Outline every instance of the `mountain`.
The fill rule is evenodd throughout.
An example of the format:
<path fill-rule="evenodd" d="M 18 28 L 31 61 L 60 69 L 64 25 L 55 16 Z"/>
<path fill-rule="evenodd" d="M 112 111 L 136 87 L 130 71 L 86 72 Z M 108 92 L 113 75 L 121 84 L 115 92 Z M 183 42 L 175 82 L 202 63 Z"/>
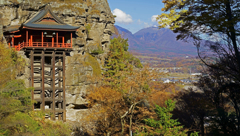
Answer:
<path fill-rule="evenodd" d="M 115 26 L 118 31 L 118 32 L 124 39 L 128 38 L 129 42 L 129 47 L 130 51 L 134 52 L 145 53 L 149 53 L 161 55 L 169 57 L 184 56 L 195 56 L 197 55 L 197 51 L 195 46 L 191 43 L 187 43 L 182 41 L 177 41 L 176 38 L 177 34 L 173 33 L 171 30 L 167 29 L 159 29 L 156 27 L 151 27 L 142 29 L 134 34 L 133 35 L 130 31 L 119 26 Z"/>

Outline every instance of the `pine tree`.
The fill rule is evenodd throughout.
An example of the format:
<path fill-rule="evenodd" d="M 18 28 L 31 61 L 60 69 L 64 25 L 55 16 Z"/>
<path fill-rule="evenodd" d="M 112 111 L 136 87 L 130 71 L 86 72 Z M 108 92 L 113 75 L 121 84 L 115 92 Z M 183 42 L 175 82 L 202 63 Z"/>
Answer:
<path fill-rule="evenodd" d="M 172 113 L 170 113 L 174 110 L 175 106 L 175 102 L 171 101 L 173 100 L 168 100 L 166 102 L 165 101 L 166 107 L 161 107 L 157 105 L 155 105 L 155 110 L 154 110 L 158 117 L 157 120 L 150 118 L 144 120 L 147 126 L 149 126 L 149 128 L 147 128 L 146 127 L 145 132 L 142 132 L 137 135 L 144 135 L 149 136 L 149 135 L 170 136 L 187 136 L 186 132 L 188 131 L 186 129 L 185 131 L 182 125 L 181 126 L 177 119 L 172 119 Z M 198 133 L 193 133 L 192 136 L 196 136 L 197 134 Z"/>

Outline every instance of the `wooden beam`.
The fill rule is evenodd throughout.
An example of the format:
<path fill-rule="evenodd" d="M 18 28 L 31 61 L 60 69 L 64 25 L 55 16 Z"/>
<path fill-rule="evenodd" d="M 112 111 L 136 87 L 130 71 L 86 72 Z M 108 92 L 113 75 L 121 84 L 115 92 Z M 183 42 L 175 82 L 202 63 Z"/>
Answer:
<path fill-rule="evenodd" d="M 62 84 L 63 88 L 63 111 L 64 109 L 63 116 L 63 121 L 66 122 L 66 106 L 65 91 L 65 60 L 66 54 L 64 50 L 63 55 L 63 60 L 62 64 L 63 68 L 63 86 Z"/>
<path fill-rule="evenodd" d="M 54 47 L 54 37 L 52 37 L 52 47 Z"/>
<path fill-rule="evenodd" d="M 58 44 L 58 32 L 56 32 L 56 39 L 57 47 L 59 47 Z"/>
<path fill-rule="evenodd" d="M 62 47 L 66 47 L 64 45 L 65 40 L 64 42 L 64 35 L 62 38 Z"/>
<path fill-rule="evenodd" d="M 33 41 L 33 36 L 31 34 L 31 46 L 33 46 L 33 43 L 32 45 Z"/>
<path fill-rule="evenodd" d="M 12 37 L 12 47 L 14 47 L 14 37 Z"/>
<path fill-rule="evenodd" d="M 53 50 L 52 57 L 52 89 L 53 87 L 52 92 L 52 100 L 53 98 L 52 105 L 53 115 L 52 119 L 55 120 L 55 53 Z"/>
<path fill-rule="evenodd" d="M 43 43 L 44 39 L 43 38 L 44 38 L 43 34 L 43 30 L 42 32 L 42 46 L 43 48 Z"/>
<path fill-rule="evenodd" d="M 30 87 L 34 87 L 34 71 L 33 66 L 34 58 L 33 53 L 34 55 L 33 50 L 31 50 L 30 54 L 31 60 L 30 61 L 31 65 L 30 63 L 31 67 L 31 76 L 30 83 Z M 32 95 L 32 100 L 34 100 L 34 88 L 31 93 Z M 33 103 L 32 110 L 34 110 L 34 105 Z"/>
<path fill-rule="evenodd" d="M 60 102 L 60 100 L 58 104 L 58 109 L 62 109 L 63 107 L 62 108 L 63 101 Z M 62 113 L 58 113 L 58 120 L 63 120 L 62 114 L 63 115 Z M 62 99 L 62 95 L 60 91 L 58 93 L 58 99 Z M 61 86 L 60 77 L 58 80 L 58 87 L 61 88 Z M 62 70 L 58 69 L 58 76 L 61 77 L 61 71 Z M 61 66 L 61 59 L 59 59 L 58 64 L 58 66 Z"/>
<path fill-rule="evenodd" d="M 71 33 L 71 48 L 72 46 L 72 31 Z"/>
<path fill-rule="evenodd" d="M 44 51 L 42 51 L 42 63 L 41 61 L 42 69 L 42 110 L 44 113 L 45 109 L 45 99 L 44 101 L 45 97 L 45 92 L 44 79 L 44 68 L 45 60 Z"/>
<path fill-rule="evenodd" d="M 26 31 L 26 41 L 27 45 L 25 46 L 28 46 L 28 31 Z"/>

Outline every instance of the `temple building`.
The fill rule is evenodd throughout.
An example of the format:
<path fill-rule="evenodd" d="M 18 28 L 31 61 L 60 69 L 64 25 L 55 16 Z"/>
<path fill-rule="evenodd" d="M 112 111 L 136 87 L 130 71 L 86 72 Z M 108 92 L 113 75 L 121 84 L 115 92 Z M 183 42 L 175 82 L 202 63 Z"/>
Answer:
<path fill-rule="evenodd" d="M 4 34 L 9 46 L 13 48 L 17 51 L 24 51 L 26 55 L 30 61 L 29 65 L 30 69 L 29 86 L 35 88 L 32 92 L 32 99 L 35 100 L 35 104 L 33 106 L 33 110 L 41 110 L 46 112 L 46 118 L 56 119 L 66 121 L 66 111 L 65 88 L 65 58 L 68 53 L 72 50 L 73 44 L 73 36 L 75 36 L 75 33 L 79 27 L 73 26 L 66 24 L 55 15 L 52 11 L 50 6 L 45 6 L 42 10 L 37 13 L 24 23 L 20 25 L 11 26 L 3 29 Z"/>
<path fill-rule="evenodd" d="M 50 6 L 46 6 L 45 8 L 32 17 L 27 21 L 21 25 L 20 25 L 13 26 L 6 29 L 5 28 L 4 35 L 8 36 L 6 37 L 8 41 L 9 46 L 13 47 L 14 48 L 18 51 L 25 48 L 40 48 L 38 49 L 45 48 L 72 48 L 72 39 L 73 33 L 80 27 L 71 26 L 64 23 L 52 12 Z"/>

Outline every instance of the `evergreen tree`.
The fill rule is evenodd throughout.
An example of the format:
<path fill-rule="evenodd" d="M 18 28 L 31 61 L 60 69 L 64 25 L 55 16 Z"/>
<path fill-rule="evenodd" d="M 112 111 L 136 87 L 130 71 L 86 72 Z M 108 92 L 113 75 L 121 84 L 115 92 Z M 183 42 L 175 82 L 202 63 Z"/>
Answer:
<path fill-rule="evenodd" d="M 128 40 L 124 39 L 120 37 L 116 37 L 118 38 L 111 39 L 110 50 L 108 54 L 108 57 L 106 62 L 105 67 L 107 70 L 105 74 L 106 76 L 110 76 L 114 75 L 119 72 L 122 71 L 131 71 L 134 67 L 141 68 L 142 68 L 142 63 L 141 65 L 140 60 L 134 57 L 133 56 L 133 55 L 128 52 Z"/>
<path fill-rule="evenodd" d="M 184 130 L 183 126 L 181 126 L 177 119 L 172 119 L 172 113 L 170 113 L 174 110 L 175 106 L 175 102 L 171 101 L 173 100 L 168 100 L 165 102 L 166 106 L 167 107 L 161 107 L 157 105 L 155 105 L 155 110 L 154 110 L 158 117 L 157 120 L 150 118 L 144 120 L 147 126 L 151 127 L 149 128 L 147 128 L 146 127 L 145 132 L 142 132 L 137 135 L 143 135 L 150 136 L 148 135 L 169 136 L 187 136 L 186 132 L 188 131 L 186 130 Z M 198 135 L 196 132 L 191 134 L 192 136 L 196 136 Z"/>

